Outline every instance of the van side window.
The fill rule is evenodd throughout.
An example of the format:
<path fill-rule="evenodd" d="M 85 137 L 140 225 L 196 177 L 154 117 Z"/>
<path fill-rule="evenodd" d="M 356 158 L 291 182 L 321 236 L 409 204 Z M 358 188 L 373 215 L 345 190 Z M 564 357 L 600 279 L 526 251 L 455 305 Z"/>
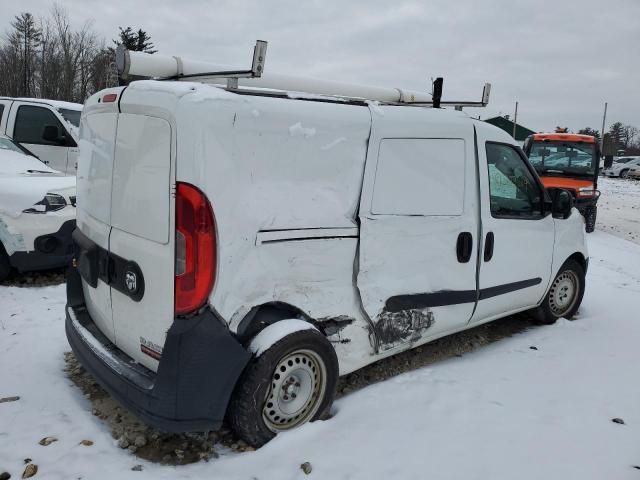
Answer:
<path fill-rule="evenodd" d="M 30 144 L 59 145 L 58 143 L 46 140 L 42 138 L 44 127 L 48 125 L 57 126 L 61 135 L 68 135 L 65 128 L 53 113 L 46 108 L 34 106 L 23 106 L 19 107 L 17 112 L 14 131 L 14 140 L 18 142 Z"/>
<path fill-rule="evenodd" d="M 487 142 L 486 151 L 489 174 L 490 198 L 490 207 L 492 216 L 496 218 L 539 218 L 542 214 L 542 192 L 532 173 L 526 164 L 524 159 L 514 147 L 510 145 Z"/>
<path fill-rule="evenodd" d="M 388 215 L 457 216 L 462 214 L 464 201 L 465 165 L 465 143 L 463 139 L 383 139 L 380 144 L 371 208 L 373 214 Z"/>
<path fill-rule="evenodd" d="M 0 104 L 0 122 L 1 120 L 3 115 L 4 109 L 4 105 L 2 104 Z"/>

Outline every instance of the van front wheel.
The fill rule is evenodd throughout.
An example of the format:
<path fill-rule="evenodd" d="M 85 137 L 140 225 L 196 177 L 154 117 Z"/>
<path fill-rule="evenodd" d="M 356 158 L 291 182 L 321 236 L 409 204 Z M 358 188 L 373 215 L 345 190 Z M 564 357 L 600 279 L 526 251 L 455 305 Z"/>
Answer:
<path fill-rule="evenodd" d="M 573 260 L 567 260 L 562 267 L 554 279 L 548 292 L 540 306 L 533 310 L 533 316 L 539 323 L 546 324 L 551 324 L 555 323 L 557 319 L 562 317 L 570 319 L 574 316 L 580 306 L 583 297 L 585 285 L 585 275 L 584 268 L 577 262 Z"/>
<path fill-rule="evenodd" d="M 291 333 L 274 344 L 250 362 L 234 392 L 229 408 L 228 417 L 231 427 L 240 438 L 253 447 L 258 448 L 273 438 L 277 433 L 295 428 L 307 422 L 322 418 L 327 414 L 332 404 L 338 377 L 338 361 L 333 347 L 321 333 L 314 329 L 308 329 Z"/>

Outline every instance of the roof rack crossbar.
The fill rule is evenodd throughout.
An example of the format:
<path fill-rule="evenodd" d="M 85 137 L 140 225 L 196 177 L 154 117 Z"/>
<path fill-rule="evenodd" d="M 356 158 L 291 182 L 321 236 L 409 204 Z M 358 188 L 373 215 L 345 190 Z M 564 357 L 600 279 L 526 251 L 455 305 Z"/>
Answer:
<path fill-rule="evenodd" d="M 436 99 L 431 93 L 397 88 L 376 87 L 332 81 L 312 79 L 278 74 L 264 74 L 264 67 L 266 56 L 267 42 L 258 40 L 254 48 L 252 65 L 251 69 L 235 69 L 187 59 L 126 50 L 122 45 L 118 47 L 116 54 L 116 63 L 120 76 L 125 79 L 130 77 L 145 78 L 152 78 L 160 80 L 196 80 L 203 83 L 210 83 L 218 85 L 226 83 L 226 89 L 237 91 L 241 88 L 277 90 L 326 96 L 355 101 L 376 101 L 387 104 L 422 106 L 452 106 L 459 110 L 465 107 L 485 107 L 489 100 L 490 84 L 485 84 L 481 101 L 464 101 L 460 102 L 440 101 L 442 78 L 438 79 L 434 93 L 438 94 Z"/>

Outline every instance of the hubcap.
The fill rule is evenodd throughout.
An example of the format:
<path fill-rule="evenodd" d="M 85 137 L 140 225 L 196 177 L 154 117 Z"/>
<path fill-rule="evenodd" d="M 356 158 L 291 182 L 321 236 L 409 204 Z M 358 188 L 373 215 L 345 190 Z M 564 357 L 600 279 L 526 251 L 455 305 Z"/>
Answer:
<path fill-rule="evenodd" d="M 267 393 L 263 410 L 263 419 L 267 427 L 274 432 L 287 430 L 306 422 L 316 414 L 325 393 L 326 385 L 326 369 L 323 361 L 314 351 L 304 349 L 292 352 L 281 359 L 273 372 L 270 389 Z"/>
<path fill-rule="evenodd" d="M 549 297 L 549 304 L 552 311 L 555 316 L 560 317 L 564 315 L 572 309 L 575 304 L 579 287 L 579 282 L 576 273 L 570 270 L 566 270 L 558 275 L 552 284 Z"/>

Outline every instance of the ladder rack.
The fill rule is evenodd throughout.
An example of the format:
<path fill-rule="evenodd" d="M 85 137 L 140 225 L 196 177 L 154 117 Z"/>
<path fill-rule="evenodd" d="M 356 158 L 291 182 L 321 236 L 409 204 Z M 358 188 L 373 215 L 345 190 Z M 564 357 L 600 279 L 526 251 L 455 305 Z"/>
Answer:
<path fill-rule="evenodd" d="M 269 91 L 292 92 L 333 97 L 349 101 L 375 101 L 386 104 L 414 106 L 431 106 L 435 108 L 447 106 L 460 110 L 465 107 L 484 107 L 488 104 L 491 87 L 489 83 L 484 84 L 481 101 L 442 101 L 442 77 L 435 80 L 433 93 L 395 88 L 378 87 L 276 74 L 264 74 L 264 66 L 266 58 L 267 42 L 258 40 L 254 48 L 252 65 L 250 69 L 238 69 L 202 62 L 189 60 L 181 57 L 159 55 L 127 50 L 122 44 L 116 50 L 116 65 L 121 78 L 149 78 L 180 81 L 187 80 L 219 85 L 226 85 L 226 89 L 233 91 Z"/>

